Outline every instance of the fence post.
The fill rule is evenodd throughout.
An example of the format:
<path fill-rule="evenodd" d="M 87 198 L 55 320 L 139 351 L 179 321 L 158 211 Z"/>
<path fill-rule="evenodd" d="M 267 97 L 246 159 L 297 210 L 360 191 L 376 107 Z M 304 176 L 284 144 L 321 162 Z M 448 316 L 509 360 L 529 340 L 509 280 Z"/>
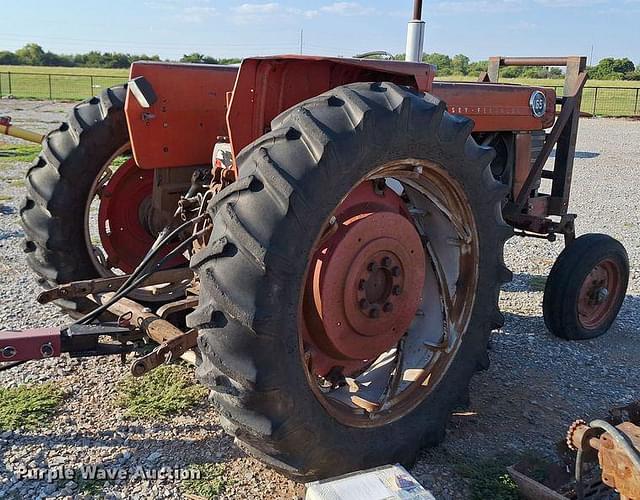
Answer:
<path fill-rule="evenodd" d="M 49 95 L 49 99 L 52 100 L 52 75 L 50 74 L 48 74 Z"/>
<path fill-rule="evenodd" d="M 11 72 L 8 72 L 8 94 L 11 95 L 12 93 L 12 87 L 11 76 Z"/>
<path fill-rule="evenodd" d="M 636 98 L 634 111 L 634 115 L 637 115 L 639 110 L 638 106 L 639 104 L 640 92 L 640 88 L 637 88 L 636 91 Z"/>
<path fill-rule="evenodd" d="M 595 87 L 594 100 L 593 115 L 595 116 L 596 114 L 597 104 L 598 88 L 600 87 Z"/>
<path fill-rule="evenodd" d="M 3 94 L 2 91 L 2 73 L 0 73 L 0 96 L 1 98 Z"/>
<path fill-rule="evenodd" d="M 90 75 L 90 88 L 89 97 L 92 97 L 94 94 L 94 76 L 92 75 Z"/>

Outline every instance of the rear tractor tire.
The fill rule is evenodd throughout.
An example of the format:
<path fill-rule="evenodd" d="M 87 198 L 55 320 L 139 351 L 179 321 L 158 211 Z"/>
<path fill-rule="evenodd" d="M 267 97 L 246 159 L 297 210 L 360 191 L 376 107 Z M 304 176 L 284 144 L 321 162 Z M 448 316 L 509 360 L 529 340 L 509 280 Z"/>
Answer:
<path fill-rule="evenodd" d="M 497 306 L 500 284 L 512 278 L 503 261 L 503 244 L 513 233 L 501 218 L 501 205 L 507 189 L 491 176 L 492 149 L 478 146 L 471 137 L 472 121 L 446 113 L 446 105 L 436 99 L 390 83 L 359 83 L 336 88 L 286 111 L 272 122 L 272 131 L 238 154 L 239 180 L 219 193 L 209 206 L 214 228 L 206 249 L 193 256 L 191 265 L 201 279 L 200 305 L 187 319 L 188 325 L 199 329 L 199 345 L 203 360 L 197 371 L 198 379 L 212 389 L 212 399 L 220 413 L 223 426 L 245 450 L 296 480 L 306 481 L 389 463 L 411 464 L 420 448 L 442 441 L 451 410 L 468 396 L 468 383 L 475 372 L 489 364 L 486 349 L 489 332 L 503 322 Z"/>
<path fill-rule="evenodd" d="M 603 335 L 607 332 L 617 317 L 625 297 L 629 279 L 629 264 L 627 252 L 621 243 L 609 236 L 602 234 L 588 234 L 580 237 L 564 249 L 556 261 L 549 275 L 544 292 L 543 309 L 545 323 L 550 332 L 558 337 L 569 340 L 583 340 L 595 338 Z"/>

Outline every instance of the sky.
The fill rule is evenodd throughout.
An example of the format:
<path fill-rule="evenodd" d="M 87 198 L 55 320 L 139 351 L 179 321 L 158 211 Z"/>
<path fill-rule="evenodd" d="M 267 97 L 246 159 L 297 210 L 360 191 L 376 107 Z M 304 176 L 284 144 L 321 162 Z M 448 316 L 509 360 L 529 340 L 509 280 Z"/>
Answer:
<path fill-rule="evenodd" d="M 304 54 L 350 56 L 372 50 L 385 50 L 391 53 L 405 52 L 406 22 L 411 17 L 413 0 L 384 1 L 380 0 L 339 2 L 329 0 L 313 1 L 155 0 L 59 0 L 55 2 L 36 0 L 6 1 L 0 10 L 0 50 L 14 50 L 29 42 L 39 43 L 47 50 L 60 53 L 77 53 L 91 50 L 154 54 L 170 59 L 178 59 L 185 53 L 198 52 L 215 57 L 239 57 L 300 52 L 300 38 Z M 474 61 L 494 55 L 531 56 L 593 55 L 594 62 L 606 57 L 628 57 L 640 65 L 640 0 L 424 0 L 424 17 L 427 23 L 425 51 L 468 55 Z"/>

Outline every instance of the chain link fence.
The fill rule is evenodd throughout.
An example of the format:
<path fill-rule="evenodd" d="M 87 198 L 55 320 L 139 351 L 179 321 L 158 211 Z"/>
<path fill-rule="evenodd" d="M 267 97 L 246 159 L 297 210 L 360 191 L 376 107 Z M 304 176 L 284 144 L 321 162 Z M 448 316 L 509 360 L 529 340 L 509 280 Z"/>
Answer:
<path fill-rule="evenodd" d="M 0 97 L 10 95 L 16 98 L 59 100 L 82 100 L 100 93 L 105 88 L 125 83 L 127 80 L 127 76 L 80 75 L 10 72 L 0 72 Z"/>
<path fill-rule="evenodd" d="M 16 98 L 60 100 L 82 100 L 100 93 L 103 89 L 126 82 L 127 78 L 123 76 L 56 74 L 12 72 L 0 72 L 0 97 L 10 95 Z M 617 87 L 611 86 L 586 87 L 583 93 L 582 112 L 600 116 L 609 116 L 620 117 L 640 115 L 640 88 Z M 563 86 L 553 87 L 558 95 L 562 96 Z"/>
<path fill-rule="evenodd" d="M 607 86 L 599 86 L 595 87 L 586 87 L 583 91 L 581 110 L 582 112 L 597 116 L 621 117 L 640 116 L 640 88 Z M 563 94 L 563 87 L 557 85 L 554 89 L 560 98 Z"/>

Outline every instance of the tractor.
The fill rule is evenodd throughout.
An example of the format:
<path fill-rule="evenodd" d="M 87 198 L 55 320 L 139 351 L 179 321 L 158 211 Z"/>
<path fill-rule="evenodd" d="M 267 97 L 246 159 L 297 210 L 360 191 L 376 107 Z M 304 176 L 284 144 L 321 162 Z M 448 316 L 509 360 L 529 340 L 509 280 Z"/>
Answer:
<path fill-rule="evenodd" d="M 239 67 L 151 62 L 133 63 L 128 84 L 111 88 L 75 106 L 65 122 L 42 139 L 43 151 L 26 173 L 27 195 L 21 210 L 26 257 L 44 289 L 38 301 L 56 303 L 73 318 L 62 328 L 1 332 L 0 351 L 6 368 L 31 360 L 61 355 L 85 356 L 135 353 L 130 371 L 137 377 L 168 361 L 191 354 L 199 381 L 209 387 L 223 426 L 241 448 L 295 480 L 305 481 L 389 463 L 411 463 L 421 447 L 441 442 L 452 409 L 468 398 L 468 385 L 476 371 L 488 368 L 488 336 L 505 322 L 497 304 L 501 286 L 513 278 L 503 259 L 504 244 L 511 236 L 565 240 L 565 247 L 548 277 L 544 297 L 544 320 L 551 334 L 574 341 L 604 335 L 615 319 L 625 297 L 629 273 L 628 256 L 620 243 L 600 233 L 575 237 L 575 217 L 568 208 L 582 93 L 587 77 L 585 57 L 535 58 L 493 57 L 478 82 L 435 82 L 436 68 L 422 62 L 424 27 L 421 1 L 417 0 L 409 27 L 406 60 L 297 56 L 247 57 Z M 498 83 L 501 68 L 509 66 L 564 66 L 566 82 L 562 98 L 549 88 Z"/>

